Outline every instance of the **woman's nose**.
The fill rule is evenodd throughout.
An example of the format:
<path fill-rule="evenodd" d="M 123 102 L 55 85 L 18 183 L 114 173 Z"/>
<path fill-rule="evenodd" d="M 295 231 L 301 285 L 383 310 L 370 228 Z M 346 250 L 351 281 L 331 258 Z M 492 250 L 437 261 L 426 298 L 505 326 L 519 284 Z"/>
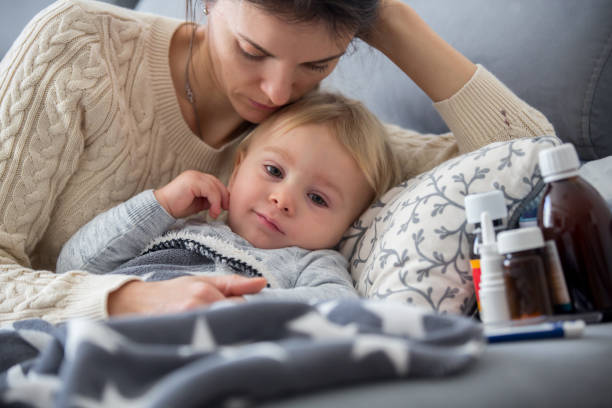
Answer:
<path fill-rule="evenodd" d="M 266 70 L 262 79 L 261 88 L 264 93 L 270 101 L 270 102 L 276 106 L 281 106 L 286 104 L 290 101 L 294 80 L 294 70 L 290 67 L 286 66 L 279 62 L 272 62 L 270 69 Z"/>

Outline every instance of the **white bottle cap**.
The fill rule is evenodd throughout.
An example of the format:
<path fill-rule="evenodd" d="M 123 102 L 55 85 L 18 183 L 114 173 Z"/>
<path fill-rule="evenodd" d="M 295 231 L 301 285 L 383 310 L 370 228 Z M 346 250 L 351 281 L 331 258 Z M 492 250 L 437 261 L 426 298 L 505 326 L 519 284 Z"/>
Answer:
<path fill-rule="evenodd" d="M 464 202 L 466 214 L 467 222 L 471 224 L 480 223 L 481 221 L 481 214 L 487 212 L 490 216 L 492 220 L 506 218 L 508 213 L 503 193 L 499 190 L 495 190 L 477 194 L 471 194 L 466 196 Z"/>
<path fill-rule="evenodd" d="M 559 146 L 544 150 L 539 152 L 539 165 L 542 176 L 545 182 L 550 182 L 578 175 L 578 170 L 580 166 L 580 162 L 575 147 L 570 143 L 566 143 Z"/>
<path fill-rule="evenodd" d="M 497 236 L 497 244 L 499 253 L 504 254 L 511 253 L 543 247 L 544 243 L 542 232 L 539 227 L 527 227 L 525 228 L 521 228 L 510 230 L 500 232 Z"/>
<path fill-rule="evenodd" d="M 581 337 L 584 331 L 586 325 L 585 321 L 581 320 L 577 320 L 573 321 L 569 321 L 563 322 L 564 337 L 575 338 Z"/>

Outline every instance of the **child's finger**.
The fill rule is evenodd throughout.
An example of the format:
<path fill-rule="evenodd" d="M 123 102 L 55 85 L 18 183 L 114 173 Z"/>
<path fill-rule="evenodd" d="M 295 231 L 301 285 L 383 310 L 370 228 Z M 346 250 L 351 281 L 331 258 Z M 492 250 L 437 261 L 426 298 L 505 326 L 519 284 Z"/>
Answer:
<path fill-rule="evenodd" d="M 214 218 L 218 217 L 226 206 L 227 200 L 227 189 L 219 179 L 212 175 L 195 171 L 187 171 L 182 175 L 182 186 L 187 189 L 181 194 L 184 204 L 186 205 L 182 211 L 181 216 L 190 215 L 203 210 L 208 210 L 209 215 Z"/>
<path fill-rule="evenodd" d="M 221 205 L 224 210 L 228 210 L 229 208 L 229 202 L 230 196 L 229 191 L 225 185 L 221 186 L 223 187 L 221 191 L 222 194 L 221 199 L 222 197 Z"/>
<path fill-rule="evenodd" d="M 209 191 L 207 198 L 210 206 L 209 211 L 209 215 L 214 218 L 216 218 L 220 215 L 224 208 L 224 204 L 227 200 L 226 196 L 227 194 L 227 190 L 223 184 L 219 182 L 220 183 L 213 183 Z"/>
<path fill-rule="evenodd" d="M 227 188 L 218 178 L 214 177 L 213 178 L 216 185 L 217 185 L 220 196 L 220 204 L 219 213 L 223 210 L 227 210 L 229 207 L 229 192 Z"/>
<path fill-rule="evenodd" d="M 212 186 L 214 187 L 209 188 L 207 193 L 206 198 L 208 202 L 208 212 L 211 217 L 216 218 L 221 212 L 221 197 L 220 193 L 216 187 L 217 186 Z"/>

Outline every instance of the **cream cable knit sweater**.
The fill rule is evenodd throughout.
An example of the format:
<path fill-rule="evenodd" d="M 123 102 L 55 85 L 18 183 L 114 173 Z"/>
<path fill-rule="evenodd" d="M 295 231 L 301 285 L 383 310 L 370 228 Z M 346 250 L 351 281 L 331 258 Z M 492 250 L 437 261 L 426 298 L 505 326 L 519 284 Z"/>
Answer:
<path fill-rule="evenodd" d="M 56 323 L 73 317 L 106 318 L 106 300 L 109 293 L 134 277 L 111 275 L 89 275 L 85 270 L 56 274 L 53 270 L 60 248 L 74 232 L 97 214 L 144 190 L 161 186 L 186 169 L 197 169 L 227 178 L 236 141 L 218 149 L 210 148 L 192 133 L 181 116 L 169 70 L 168 55 L 170 39 L 181 21 L 149 15 L 90 1 L 64 0 L 55 3 L 40 13 L 25 29 L 0 65 L 0 325 L 27 318 L 40 317 Z M 554 133 L 552 127 L 543 116 L 520 100 L 483 68 L 479 67 L 471 81 L 453 97 L 435 105 L 455 135 L 421 135 L 390 126 L 405 168 L 405 177 L 417 174 L 461 152 L 475 149 L 492 141 Z"/>

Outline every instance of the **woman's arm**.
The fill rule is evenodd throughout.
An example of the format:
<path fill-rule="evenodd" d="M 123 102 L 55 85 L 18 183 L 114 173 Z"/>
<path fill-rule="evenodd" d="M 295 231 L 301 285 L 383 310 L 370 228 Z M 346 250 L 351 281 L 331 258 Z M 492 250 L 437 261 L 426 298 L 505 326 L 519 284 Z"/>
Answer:
<path fill-rule="evenodd" d="M 377 24 L 365 39 L 368 43 L 382 52 L 411 78 L 433 101 L 434 105 L 451 131 L 443 135 L 422 134 L 392 125 L 388 126 L 392 143 L 401 163 L 404 178 L 409 178 L 428 170 L 445 161 L 460 154 L 475 150 L 492 142 L 544 135 L 555 135 L 554 128 L 542 113 L 532 107 L 518 97 L 492 74 L 480 65 L 476 65 L 447 43 L 431 29 L 409 5 L 399 0 L 382 0 Z"/>
<path fill-rule="evenodd" d="M 101 66 L 93 65 L 99 60 L 87 58 L 99 42 L 95 25 L 71 2 L 57 2 L 36 16 L 27 26 L 0 65 L 0 325 L 27 318 L 43 318 L 55 323 L 74 317 L 100 318 L 105 315 L 106 295 L 134 277 L 112 276 L 92 276 L 82 270 L 59 275 L 47 270 L 37 270 L 31 266 L 37 262 L 36 251 L 52 220 L 52 215 L 62 198 L 62 193 L 78 168 L 86 143 L 83 100 L 87 87 L 110 81 Z M 101 73 L 102 81 L 83 80 L 82 71 L 89 73 Z M 71 222 L 68 217 L 60 228 Z"/>

